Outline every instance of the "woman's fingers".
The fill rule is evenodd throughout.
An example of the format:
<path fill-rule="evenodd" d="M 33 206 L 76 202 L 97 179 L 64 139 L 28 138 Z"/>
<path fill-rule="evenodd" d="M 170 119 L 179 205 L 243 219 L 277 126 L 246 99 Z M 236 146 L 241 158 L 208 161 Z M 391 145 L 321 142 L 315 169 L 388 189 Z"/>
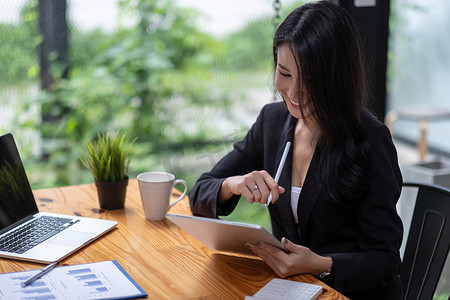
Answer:
<path fill-rule="evenodd" d="M 264 170 L 260 171 L 254 171 L 243 176 L 239 176 L 231 177 L 227 179 L 227 185 L 229 185 L 231 190 L 233 194 L 240 195 L 238 194 L 244 195 L 247 199 L 250 204 L 256 202 L 266 204 L 270 194 L 272 193 L 272 197 L 274 202 L 279 198 L 280 193 L 284 192 L 284 189 L 278 186 L 274 179 Z"/>
<path fill-rule="evenodd" d="M 250 249 L 257 255 L 280 277 L 284 277 L 288 276 L 288 269 L 285 262 L 287 260 L 289 260 L 289 256 L 282 250 L 278 248 L 268 244 L 262 242 L 254 245 L 250 245 Z"/>
<path fill-rule="evenodd" d="M 263 242 L 258 242 L 249 246 L 252 251 L 266 262 L 268 266 L 272 268 L 277 275 L 281 277 L 286 277 L 295 274 L 307 273 L 314 274 L 318 274 L 329 267 L 331 258 L 321 256 L 313 252 L 309 248 L 295 244 L 283 237 L 282 242 L 288 251 L 287 253 L 276 247 Z"/>
<path fill-rule="evenodd" d="M 256 202 L 266 204 L 270 194 L 272 193 L 272 197 L 273 197 L 277 200 L 280 193 L 278 185 L 272 177 L 264 170 L 262 171 L 255 171 L 249 174 L 248 173 L 249 183 L 251 187 L 254 179 L 254 184 L 250 190 L 252 190 L 251 203 Z"/>
<path fill-rule="evenodd" d="M 267 198 L 269 194 L 269 189 L 267 185 L 263 174 L 259 174 L 259 176 L 256 176 L 255 181 L 255 186 L 257 186 L 257 188 L 253 191 L 255 198 L 255 202 L 264 203 L 265 203 Z"/>
<path fill-rule="evenodd" d="M 255 200 L 253 186 L 254 188 L 254 184 L 252 185 L 248 179 L 246 180 L 244 175 L 244 178 L 242 182 L 238 185 L 237 192 L 238 190 L 237 194 L 240 194 L 244 195 L 247 199 L 249 203 L 253 203 Z"/>

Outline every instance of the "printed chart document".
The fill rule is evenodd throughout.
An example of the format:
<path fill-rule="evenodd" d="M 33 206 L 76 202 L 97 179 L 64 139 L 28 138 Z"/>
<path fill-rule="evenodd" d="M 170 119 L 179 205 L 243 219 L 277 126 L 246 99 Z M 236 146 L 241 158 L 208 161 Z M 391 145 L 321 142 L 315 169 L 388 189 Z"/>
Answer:
<path fill-rule="evenodd" d="M 40 278 L 34 281 L 23 289 L 20 283 L 36 273 L 40 270 L 33 270 L 20 272 L 0 274 L 0 300 L 25 299 L 121 299 L 138 298 L 147 296 L 146 292 L 127 274 L 116 260 L 107 261 L 76 265 L 57 267 L 52 270 Z"/>

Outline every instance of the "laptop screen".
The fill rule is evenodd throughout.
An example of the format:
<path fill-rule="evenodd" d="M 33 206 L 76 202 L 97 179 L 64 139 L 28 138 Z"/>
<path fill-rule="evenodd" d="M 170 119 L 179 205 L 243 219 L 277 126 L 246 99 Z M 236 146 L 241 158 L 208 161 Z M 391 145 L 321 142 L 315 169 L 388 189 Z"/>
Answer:
<path fill-rule="evenodd" d="M 0 233 L 3 233 L 4 229 L 10 225 L 28 216 L 38 212 L 38 209 L 22 163 L 14 140 L 12 134 L 7 134 L 0 137 Z"/>

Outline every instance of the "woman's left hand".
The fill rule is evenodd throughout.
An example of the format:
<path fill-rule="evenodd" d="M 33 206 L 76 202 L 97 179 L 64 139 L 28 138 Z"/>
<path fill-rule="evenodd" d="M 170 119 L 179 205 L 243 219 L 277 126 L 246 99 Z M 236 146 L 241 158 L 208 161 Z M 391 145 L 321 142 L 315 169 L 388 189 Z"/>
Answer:
<path fill-rule="evenodd" d="M 315 253 L 308 248 L 300 245 L 295 244 L 283 237 L 282 242 L 289 253 L 287 253 L 277 247 L 261 242 L 254 244 L 248 244 L 248 245 L 252 251 L 266 262 L 274 271 L 279 277 L 283 278 L 292 275 L 309 273 L 310 274 L 317 275 L 327 270 L 331 267 L 332 262 L 330 257 L 324 257 Z"/>

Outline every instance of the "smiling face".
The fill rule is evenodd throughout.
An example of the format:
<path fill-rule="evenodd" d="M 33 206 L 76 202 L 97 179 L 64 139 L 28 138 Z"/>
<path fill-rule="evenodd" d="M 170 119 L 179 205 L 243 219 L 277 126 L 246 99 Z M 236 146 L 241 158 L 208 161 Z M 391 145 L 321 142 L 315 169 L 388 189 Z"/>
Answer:
<path fill-rule="evenodd" d="M 278 47 L 277 54 L 277 61 L 275 75 L 275 83 L 276 87 L 281 94 L 287 105 L 289 111 L 295 118 L 300 119 L 307 118 L 312 115 L 312 106 L 305 91 L 300 92 L 301 80 L 295 58 L 291 52 L 290 48 L 287 44 L 283 44 Z"/>

